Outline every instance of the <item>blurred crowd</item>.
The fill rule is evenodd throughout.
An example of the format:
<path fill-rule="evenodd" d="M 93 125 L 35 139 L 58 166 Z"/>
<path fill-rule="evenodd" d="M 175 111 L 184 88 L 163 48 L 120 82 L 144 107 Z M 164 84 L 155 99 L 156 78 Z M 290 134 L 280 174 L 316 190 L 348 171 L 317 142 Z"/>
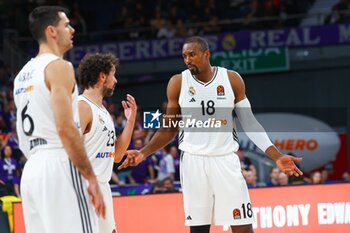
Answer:
<path fill-rule="evenodd" d="M 77 34 L 83 35 L 98 31 L 118 31 L 121 33 L 116 34 L 117 39 L 144 38 L 158 38 L 207 34 L 230 30 L 236 30 L 270 28 L 279 28 L 289 26 L 296 26 L 302 18 L 297 18 L 289 19 L 288 16 L 306 13 L 315 0 L 219 0 L 156 0 L 151 2 L 144 0 L 105 0 L 101 5 L 92 0 L 0 0 L 0 28 L 9 28 L 16 29 L 23 36 L 29 35 L 27 14 L 34 8 L 39 5 L 46 4 L 53 4 L 66 7 L 69 11 L 72 26 L 76 29 Z M 113 35 L 110 38 L 116 39 Z"/>
<path fill-rule="evenodd" d="M 13 78 L 7 66 L 0 61 L 0 155 L 1 153 L 0 162 L 0 197 L 10 194 L 20 197 L 20 192 L 19 185 L 21 172 L 26 161 L 18 146 L 18 139 L 16 131 L 16 108 L 13 100 L 12 85 Z"/>
<path fill-rule="evenodd" d="M 350 23 L 350 0 L 342 0 L 340 1 L 332 7 L 330 14 L 326 17 L 325 22 L 326 23 Z"/>

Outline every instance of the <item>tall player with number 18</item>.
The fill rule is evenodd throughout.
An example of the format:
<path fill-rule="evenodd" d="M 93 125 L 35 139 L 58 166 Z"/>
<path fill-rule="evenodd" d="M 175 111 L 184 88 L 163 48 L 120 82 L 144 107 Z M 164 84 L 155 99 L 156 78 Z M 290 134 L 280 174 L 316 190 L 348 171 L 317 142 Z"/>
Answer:
<path fill-rule="evenodd" d="M 220 132 L 214 129 L 209 131 L 197 131 L 201 128 L 182 129 L 179 138 L 179 147 L 183 152 L 180 169 L 185 213 L 185 224 L 190 226 L 190 233 L 209 233 L 211 225 L 230 225 L 233 233 L 252 233 L 253 214 L 252 207 L 246 183 L 242 175 L 240 163 L 237 153 L 239 146 L 235 130 Z M 297 158 L 283 154 L 272 144 L 263 128 L 256 120 L 251 110 L 250 105 L 245 93 L 245 86 L 243 80 L 238 73 L 221 67 L 212 67 L 210 63 L 210 51 L 207 41 L 200 37 L 191 37 L 186 40 L 182 50 L 182 54 L 184 62 L 188 68 L 180 74 L 175 75 L 170 79 L 167 89 L 168 102 L 166 116 L 176 116 L 181 113 L 182 117 L 196 113 L 195 116 L 205 119 L 222 119 L 223 114 L 229 124 L 232 125 L 232 113 L 234 109 L 244 130 L 254 143 L 271 158 L 273 159 L 282 171 L 290 175 L 301 175 L 302 173 L 293 162 L 300 162 L 302 158 Z M 127 158 L 120 167 L 134 166 L 141 162 L 144 158 L 169 143 L 177 133 L 177 129 L 162 129 L 157 131 L 149 143 L 139 151 L 127 151 Z M 226 115 L 224 110 L 230 110 Z"/>

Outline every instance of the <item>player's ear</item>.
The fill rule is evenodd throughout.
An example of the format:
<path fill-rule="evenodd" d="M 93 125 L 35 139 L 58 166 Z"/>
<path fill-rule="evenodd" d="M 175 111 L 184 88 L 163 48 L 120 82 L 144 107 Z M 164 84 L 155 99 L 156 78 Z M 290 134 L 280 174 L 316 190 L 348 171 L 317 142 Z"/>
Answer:
<path fill-rule="evenodd" d="M 208 48 L 207 51 L 206 49 L 204 53 L 205 55 L 209 60 L 210 56 L 210 51 Z"/>
<path fill-rule="evenodd" d="M 100 80 L 104 82 L 106 80 L 107 76 L 102 72 L 100 72 L 99 74 L 99 78 L 98 76 L 99 80 Z"/>
<path fill-rule="evenodd" d="M 52 37 L 56 37 L 57 32 L 56 31 L 55 27 L 51 25 L 50 25 L 48 26 L 47 26 L 45 30 L 46 38 L 49 36 Z"/>

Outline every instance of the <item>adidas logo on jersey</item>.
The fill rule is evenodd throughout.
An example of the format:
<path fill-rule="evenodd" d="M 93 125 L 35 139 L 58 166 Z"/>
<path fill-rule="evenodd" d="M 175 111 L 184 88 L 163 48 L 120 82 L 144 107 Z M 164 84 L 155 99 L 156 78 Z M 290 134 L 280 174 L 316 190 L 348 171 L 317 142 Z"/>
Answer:
<path fill-rule="evenodd" d="M 192 97 L 190 101 L 188 102 L 196 102 L 196 100 Z"/>
<path fill-rule="evenodd" d="M 104 126 L 103 131 L 103 132 L 108 130 L 106 126 Z"/>
<path fill-rule="evenodd" d="M 189 216 L 191 215 L 187 216 L 186 220 L 192 220 L 191 216 Z"/>

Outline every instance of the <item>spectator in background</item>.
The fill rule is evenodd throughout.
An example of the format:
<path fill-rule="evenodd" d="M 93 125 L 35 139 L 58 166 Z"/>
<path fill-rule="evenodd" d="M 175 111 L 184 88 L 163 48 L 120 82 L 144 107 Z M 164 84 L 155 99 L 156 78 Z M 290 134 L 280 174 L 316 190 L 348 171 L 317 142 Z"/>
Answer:
<path fill-rule="evenodd" d="M 346 5 L 346 7 L 344 11 L 342 13 L 342 23 L 349 23 L 350 21 L 350 1 L 348 1 Z"/>
<path fill-rule="evenodd" d="M 11 131 L 7 133 L 7 145 L 9 145 L 12 149 L 12 157 L 18 162 L 19 170 L 20 176 L 22 172 L 22 171 L 27 160 L 27 159 L 19 148 L 19 141 L 16 129 L 16 121 L 12 121 L 11 126 Z"/>
<path fill-rule="evenodd" d="M 162 181 L 158 181 L 154 183 L 151 193 L 153 194 L 157 194 L 165 192 L 164 191 L 163 183 Z"/>
<path fill-rule="evenodd" d="M 71 25 L 75 28 L 76 32 L 85 35 L 87 32 L 87 28 L 86 21 L 83 16 L 83 15 L 79 7 L 78 3 L 74 3 L 73 5 L 71 21 Z"/>
<path fill-rule="evenodd" d="M 186 27 L 182 19 L 178 19 L 176 23 L 175 36 L 178 37 L 186 37 L 188 35 Z"/>
<path fill-rule="evenodd" d="M 255 173 L 251 170 L 244 170 L 243 173 L 245 179 L 247 184 L 248 188 L 254 188 L 259 187 L 258 183 L 257 182 L 257 178 Z"/>
<path fill-rule="evenodd" d="M 7 141 L 6 134 L 2 134 L 0 131 L 0 152 L 3 151 L 3 150 L 7 144 Z"/>
<path fill-rule="evenodd" d="M 141 184 L 149 182 L 153 182 L 155 181 L 155 177 L 151 159 L 149 156 L 148 158 L 144 160 L 139 164 L 131 169 L 131 182 L 129 183 L 139 183 Z M 143 139 L 139 138 L 134 141 L 134 149 L 138 150 L 142 148 L 144 144 Z"/>
<path fill-rule="evenodd" d="M 124 128 L 126 123 L 126 120 L 124 116 L 123 112 L 119 112 L 116 116 L 115 115 L 112 115 L 116 117 L 114 117 L 114 126 L 115 124 L 116 135 L 120 135 Z"/>
<path fill-rule="evenodd" d="M 325 170 L 324 168 L 321 172 L 321 177 L 322 183 L 332 183 L 331 179 L 330 181 L 329 178 L 329 170 L 325 168 Z"/>
<path fill-rule="evenodd" d="M 174 187 L 173 180 L 169 177 L 168 177 L 163 180 L 159 180 L 153 185 L 152 192 L 150 192 L 154 194 L 165 193 L 169 193 L 178 192 L 178 190 Z"/>
<path fill-rule="evenodd" d="M 249 158 L 245 156 L 245 154 L 244 150 L 239 149 L 237 152 L 237 154 L 240 160 L 242 169 L 244 171 L 252 171 L 256 176 L 257 172 L 256 169 L 254 165 Z"/>
<path fill-rule="evenodd" d="M 5 146 L 4 150 L 3 151 L 3 155 L 4 157 L 0 159 L 0 179 L 6 186 L 9 193 L 14 194 L 15 194 L 14 187 L 14 181 L 15 177 L 19 175 L 18 173 L 19 167 L 18 162 L 13 158 L 12 157 L 12 150 L 10 146 Z"/>
<path fill-rule="evenodd" d="M 153 153 L 150 157 L 150 162 L 152 166 L 152 168 L 154 172 L 154 177 L 158 177 L 159 167 L 160 160 L 164 157 L 164 154 L 166 154 L 165 148 L 163 148 Z M 155 131 L 151 130 L 147 130 L 149 131 L 146 131 L 146 135 L 144 139 L 144 144 L 148 144 L 148 143 L 154 135 Z"/>
<path fill-rule="evenodd" d="M 154 16 L 150 21 L 150 23 L 149 23 L 152 29 L 154 37 L 155 37 L 160 29 L 165 25 L 166 21 L 164 18 L 162 18 L 161 12 L 159 10 L 155 10 L 154 12 Z"/>
<path fill-rule="evenodd" d="M 348 182 L 350 181 L 350 175 L 349 171 L 345 171 L 344 173 L 343 171 L 342 177 L 343 181 Z"/>
<path fill-rule="evenodd" d="M 285 173 L 281 172 L 278 174 L 278 186 L 285 186 L 289 185 L 289 181 L 288 177 Z"/>
<path fill-rule="evenodd" d="M 310 183 L 313 184 L 321 184 L 323 183 L 322 178 L 321 172 L 317 171 L 316 171 L 312 173 L 310 177 Z"/>
<path fill-rule="evenodd" d="M 331 23 L 329 24 L 338 23 L 344 23 L 349 22 L 350 14 L 350 2 L 347 0 L 342 0 L 340 1 L 332 7 L 332 10 L 329 16 L 325 18 L 325 23 Z"/>
<path fill-rule="evenodd" d="M 8 127 L 9 129 L 8 125 L 7 125 L 5 120 L 3 116 L 1 114 L 0 116 L 0 134 L 3 133 L 9 132 L 8 131 Z"/>
<path fill-rule="evenodd" d="M 276 0 L 266 0 L 262 2 L 263 13 L 263 17 L 275 17 L 279 16 L 280 10 L 280 1 Z M 276 21 L 274 20 L 268 20 L 263 22 L 265 28 L 274 28 L 276 25 Z"/>
<path fill-rule="evenodd" d="M 125 5 L 123 5 L 116 15 L 116 17 L 115 19 L 111 25 L 111 30 L 121 28 L 123 28 L 128 20 L 129 20 L 129 10 L 127 6 Z"/>
<path fill-rule="evenodd" d="M 170 20 L 165 20 L 165 24 L 158 30 L 157 34 L 157 38 L 173 38 L 175 36 L 176 30 L 174 26 Z"/>
<path fill-rule="evenodd" d="M 16 107 L 14 102 L 12 98 L 11 100 L 8 101 L 8 103 L 4 109 L 4 120 L 5 120 L 7 125 L 10 126 L 11 126 L 11 122 L 16 120 Z M 10 127 L 8 127 L 9 132 L 10 131 Z"/>
<path fill-rule="evenodd" d="M 119 186 L 125 186 L 125 181 L 122 181 L 120 180 L 118 175 L 116 171 L 117 164 L 113 166 L 113 169 L 110 182 L 108 183 L 113 184 L 115 184 Z"/>
<path fill-rule="evenodd" d="M 249 28 L 253 28 L 258 27 L 258 23 L 257 18 L 261 17 L 262 11 L 261 13 L 261 9 L 259 6 L 259 1 L 257 0 L 252 0 L 249 5 L 249 11 L 247 15 L 245 17 L 244 26 Z"/>
<path fill-rule="evenodd" d="M 167 19 L 171 22 L 172 25 L 175 25 L 178 19 L 184 19 L 181 9 L 179 8 L 177 4 L 172 4 L 170 7 L 169 11 L 167 15 Z"/>
<path fill-rule="evenodd" d="M 270 180 L 265 184 L 268 186 L 277 186 L 279 185 L 278 178 L 280 173 L 281 173 L 279 168 L 277 167 L 275 167 L 270 170 Z"/>
<path fill-rule="evenodd" d="M 159 169 L 157 179 L 160 180 L 164 180 L 164 179 L 169 177 L 172 179 L 174 179 L 175 169 L 173 156 L 169 153 L 171 153 L 170 151 L 175 149 L 176 151 L 177 149 L 178 148 L 171 149 L 172 147 L 168 145 L 167 147 L 166 145 L 165 153 L 161 159 L 159 163 Z M 175 153 L 177 152 L 172 152 Z"/>
<path fill-rule="evenodd" d="M 170 148 L 170 155 L 173 157 L 174 163 L 175 172 L 174 177 L 174 181 L 180 181 L 180 176 L 179 172 L 180 166 L 180 157 L 179 152 L 176 145 L 172 145 Z"/>
<path fill-rule="evenodd" d="M 169 177 L 168 177 L 166 178 L 165 178 L 162 182 L 164 189 L 164 193 L 168 193 L 179 192 L 177 191 L 179 190 L 175 189 L 173 181 L 173 179 Z"/>

